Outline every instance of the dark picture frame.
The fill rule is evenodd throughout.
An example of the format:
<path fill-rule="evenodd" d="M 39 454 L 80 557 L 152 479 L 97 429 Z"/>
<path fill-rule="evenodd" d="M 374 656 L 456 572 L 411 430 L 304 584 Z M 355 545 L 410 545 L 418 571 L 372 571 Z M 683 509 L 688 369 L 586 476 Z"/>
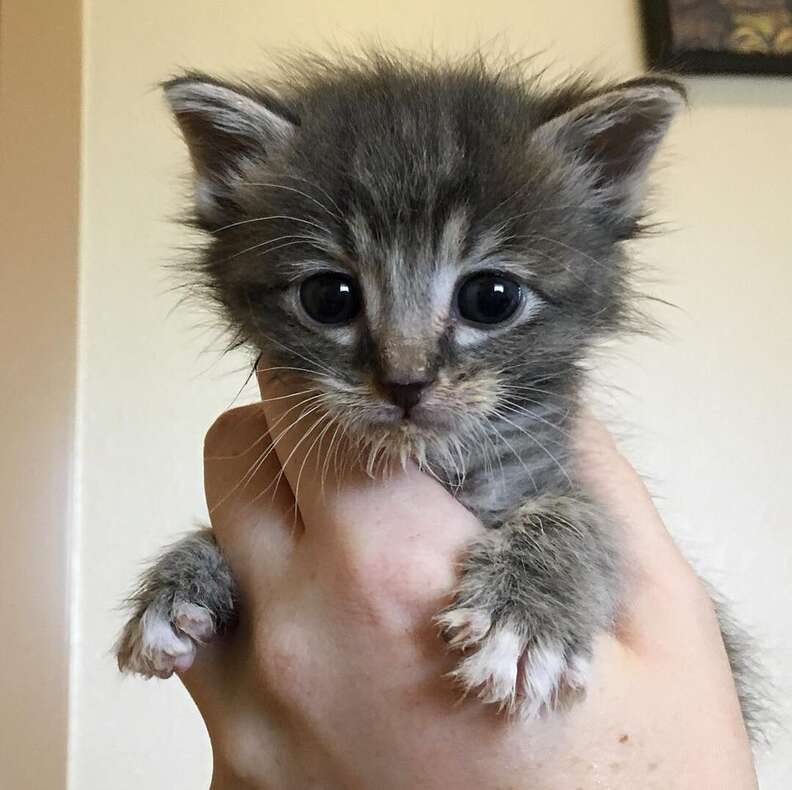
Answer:
<path fill-rule="evenodd" d="M 697 13 L 699 20 L 707 21 L 706 14 L 712 13 L 712 27 L 717 30 L 719 26 L 732 24 L 728 2 L 716 0 L 701 0 L 697 3 L 683 0 L 641 0 L 643 25 L 648 61 L 650 68 L 693 74 L 749 74 L 792 75 L 792 52 L 781 54 L 766 52 L 750 51 L 749 46 L 743 51 L 731 47 L 722 41 L 708 40 L 702 35 L 692 44 L 690 34 L 687 42 L 678 29 L 683 14 Z M 778 13 L 778 9 L 769 7 L 779 4 L 768 0 L 768 9 L 764 12 L 760 8 L 755 13 Z M 787 2 L 790 20 L 792 20 L 792 2 Z M 727 27 L 724 32 L 740 33 Z M 743 17 L 750 20 L 750 11 Z M 786 36 L 786 26 L 782 29 Z M 754 7 L 760 4 L 755 0 Z"/>

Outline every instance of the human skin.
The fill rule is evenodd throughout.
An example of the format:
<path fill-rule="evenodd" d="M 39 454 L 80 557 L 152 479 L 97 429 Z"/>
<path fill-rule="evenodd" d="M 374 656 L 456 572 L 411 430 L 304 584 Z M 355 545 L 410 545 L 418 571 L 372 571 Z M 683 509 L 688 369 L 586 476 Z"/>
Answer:
<path fill-rule="evenodd" d="M 224 413 L 209 430 L 205 444 L 205 485 L 213 529 L 238 582 L 240 622 L 235 631 L 204 647 L 182 679 L 204 718 L 212 744 L 214 768 L 211 790 L 285 789 L 316 790 L 476 789 L 528 790 L 745 789 L 757 787 L 750 747 L 712 604 L 702 585 L 671 540 L 640 479 L 600 424 L 588 416 L 579 424 L 579 469 L 623 530 L 629 560 L 626 605 L 615 633 L 597 640 L 588 694 L 574 707 L 531 721 L 513 720 L 474 699 L 463 699 L 447 675 L 455 663 L 431 620 L 450 600 L 458 559 L 482 526 L 432 479 L 411 466 L 374 481 L 356 470 L 326 462 L 298 425 L 283 435 L 246 483 L 240 484 L 269 445 L 268 424 L 278 436 L 296 412 L 286 413 L 295 400 L 282 382 L 266 381 L 264 402 Z"/>

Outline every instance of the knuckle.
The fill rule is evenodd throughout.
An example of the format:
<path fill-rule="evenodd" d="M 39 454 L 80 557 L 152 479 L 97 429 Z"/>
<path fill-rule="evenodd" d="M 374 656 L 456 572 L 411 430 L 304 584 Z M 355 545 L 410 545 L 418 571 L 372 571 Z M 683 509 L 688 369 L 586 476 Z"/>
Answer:
<path fill-rule="evenodd" d="M 272 618 L 266 618 L 266 622 L 256 624 L 254 631 L 254 654 L 256 658 L 256 667 L 260 682 L 275 698 L 291 706 L 300 706 L 301 702 L 311 698 L 310 689 L 312 674 L 310 665 L 313 659 L 307 635 L 303 627 L 287 620 L 274 622 Z"/>
<path fill-rule="evenodd" d="M 209 458 L 220 455 L 233 455 L 244 451 L 248 444 L 250 435 L 256 428 L 260 427 L 266 430 L 266 423 L 263 413 L 258 404 L 252 404 L 235 408 L 225 412 L 218 416 L 205 435 L 204 444 L 204 457 Z"/>
<path fill-rule="evenodd" d="M 393 551 L 393 547 L 379 545 L 345 555 L 336 578 L 337 588 L 347 612 L 357 620 L 385 633 L 400 634 L 415 627 L 430 608 L 432 612 L 438 608 L 440 599 L 448 595 L 453 582 L 451 572 L 444 567 L 449 564 L 426 552 Z"/>

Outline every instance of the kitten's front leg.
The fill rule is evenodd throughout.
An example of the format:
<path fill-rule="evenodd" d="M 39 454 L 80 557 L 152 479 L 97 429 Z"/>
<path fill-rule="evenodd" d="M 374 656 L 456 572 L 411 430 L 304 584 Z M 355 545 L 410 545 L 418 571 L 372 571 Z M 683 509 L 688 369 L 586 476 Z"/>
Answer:
<path fill-rule="evenodd" d="M 606 520 L 585 497 L 547 496 L 525 503 L 501 525 L 490 530 L 471 547 L 462 565 L 462 575 L 452 604 L 437 619 L 449 644 L 462 653 L 454 675 L 467 691 L 476 692 L 482 699 L 523 716 L 534 717 L 580 695 L 587 683 L 594 634 L 612 628 L 620 594 L 620 569 L 617 549 Z"/>
<path fill-rule="evenodd" d="M 142 576 L 135 592 L 127 601 L 132 613 L 115 646 L 119 670 L 150 677 L 168 678 L 174 671 L 187 669 L 192 663 L 197 647 L 233 625 L 235 618 L 236 589 L 232 575 L 211 531 L 204 529 L 186 537 L 166 549 L 158 559 Z"/>

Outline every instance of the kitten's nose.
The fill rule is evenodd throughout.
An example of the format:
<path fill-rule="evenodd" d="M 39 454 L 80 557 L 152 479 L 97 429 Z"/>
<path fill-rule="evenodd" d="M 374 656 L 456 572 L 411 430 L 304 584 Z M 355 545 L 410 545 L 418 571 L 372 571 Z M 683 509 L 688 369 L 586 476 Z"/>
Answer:
<path fill-rule="evenodd" d="M 390 401 L 404 410 L 405 414 L 417 405 L 421 399 L 423 393 L 432 382 L 431 380 L 418 380 L 409 382 L 391 381 L 384 381 L 380 383 L 379 387 L 382 392 Z"/>

